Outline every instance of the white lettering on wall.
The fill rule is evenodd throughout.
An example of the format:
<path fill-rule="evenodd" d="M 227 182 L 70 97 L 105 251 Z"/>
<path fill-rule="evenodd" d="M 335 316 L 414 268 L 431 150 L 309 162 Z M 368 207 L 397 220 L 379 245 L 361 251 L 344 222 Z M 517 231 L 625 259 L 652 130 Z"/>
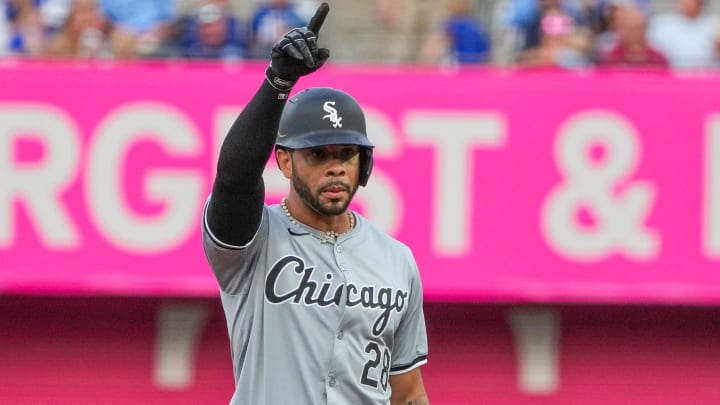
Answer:
<path fill-rule="evenodd" d="M 703 252 L 706 257 L 713 259 L 720 259 L 720 114 L 713 114 L 708 118 L 706 126 L 705 142 L 704 185 L 705 192 L 703 205 L 704 219 L 703 222 Z"/>
<path fill-rule="evenodd" d="M 54 106 L 45 104 L 8 103 L 0 105 L 0 247 L 11 247 L 15 242 L 15 202 L 22 204 L 34 226 L 39 239 L 47 248 L 62 249 L 69 249 L 79 246 L 81 238 L 66 207 L 61 198 L 63 193 L 72 186 L 77 174 L 80 149 L 78 130 L 69 116 Z M 14 151 L 16 143 L 23 138 L 27 138 L 42 144 L 44 152 L 42 159 L 31 164 L 21 164 L 15 161 Z"/>
<path fill-rule="evenodd" d="M 481 111 L 473 112 L 412 111 L 405 115 L 405 128 L 410 144 L 433 147 L 435 156 L 433 173 L 434 177 L 430 183 L 431 193 L 433 197 L 432 227 L 433 247 L 438 254 L 449 256 L 460 256 L 466 254 L 471 246 L 471 227 L 473 215 L 471 211 L 474 167 L 472 156 L 477 148 L 500 148 L 506 143 L 506 120 L 501 114 Z"/>
<path fill-rule="evenodd" d="M 402 225 L 404 217 L 402 193 L 393 178 L 375 165 L 369 181 L 365 189 L 360 189 L 356 196 L 355 201 L 363 207 L 365 216 L 382 230 L 392 235 L 396 234 Z M 375 160 L 390 159 L 397 158 L 403 149 L 398 141 L 392 123 L 382 111 L 371 108 L 365 108 L 366 126 L 369 139 L 375 146 L 373 153 Z"/>
<path fill-rule="evenodd" d="M 651 260 L 659 254 L 660 239 L 656 232 L 644 226 L 643 222 L 652 209 L 656 191 L 652 183 L 635 181 L 624 183 L 634 172 L 641 159 L 641 154 L 639 137 L 632 124 L 623 117 L 610 111 L 586 111 L 570 117 L 560 129 L 554 146 L 554 159 L 562 177 L 562 182 L 552 189 L 545 201 L 541 215 L 541 228 L 548 244 L 556 253 L 567 258 L 580 261 L 600 260 L 617 253 L 638 260 Z M 587 218 L 584 224 L 581 218 L 583 212 Z"/>
<path fill-rule="evenodd" d="M 89 214 L 97 225 L 98 230 L 112 243 L 126 250 L 141 253 L 145 252 L 156 254 L 173 248 L 187 240 L 190 235 L 197 231 L 199 220 L 199 206 L 202 199 L 203 177 L 197 170 L 185 169 L 152 169 L 146 175 L 142 192 L 147 201 L 163 205 L 162 212 L 149 216 L 136 214 L 128 205 L 123 184 L 123 168 L 128 156 L 129 149 L 136 143 L 141 141 L 157 143 L 168 155 L 175 157 L 195 157 L 203 153 L 203 143 L 192 122 L 181 112 L 167 105 L 155 103 L 133 103 L 121 107 L 110 113 L 101 123 L 89 145 L 89 153 L 86 173 L 86 197 Z"/>

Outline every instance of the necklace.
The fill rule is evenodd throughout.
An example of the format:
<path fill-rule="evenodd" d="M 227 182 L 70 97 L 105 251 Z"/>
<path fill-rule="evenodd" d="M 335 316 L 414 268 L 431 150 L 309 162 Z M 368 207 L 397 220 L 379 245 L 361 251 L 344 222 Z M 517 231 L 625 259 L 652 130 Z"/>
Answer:
<path fill-rule="evenodd" d="M 341 233 L 331 230 L 323 232 L 323 236 L 319 238 L 315 235 L 311 233 L 316 238 L 320 239 L 320 243 L 333 242 L 340 236 L 345 234 L 349 232 L 354 228 L 355 224 L 355 218 L 349 209 L 348 211 L 349 225 L 347 230 Z M 283 198 L 281 202 L 281 207 L 284 212 L 288 218 L 293 224 L 297 226 L 300 222 L 294 218 L 287 207 L 285 198 Z"/>

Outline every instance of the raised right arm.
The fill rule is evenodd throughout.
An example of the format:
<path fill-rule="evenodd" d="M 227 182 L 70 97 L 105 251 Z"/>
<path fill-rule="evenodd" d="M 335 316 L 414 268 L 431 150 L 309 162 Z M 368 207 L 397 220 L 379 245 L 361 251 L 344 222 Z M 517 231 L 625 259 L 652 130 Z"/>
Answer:
<path fill-rule="evenodd" d="M 262 172 L 273 150 L 278 124 L 285 102 L 280 92 L 265 81 L 232 125 L 222 145 L 217 166 L 217 172 L 206 214 L 208 227 L 216 238 L 229 245 L 240 246 L 250 241 L 260 223 L 264 198 L 264 183 L 262 179 Z"/>
<path fill-rule="evenodd" d="M 307 27 L 293 29 L 275 44 L 272 50 L 272 60 L 266 72 L 266 79 L 232 125 L 221 147 L 216 174 L 206 214 L 207 225 L 215 238 L 226 245 L 243 246 L 251 240 L 260 225 L 265 194 L 262 173 L 273 149 L 281 115 L 289 92 L 300 77 L 313 72 L 322 66 L 329 56 L 329 50 L 317 46 L 317 34 L 329 10 L 327 3 L 322 3 Z"/>

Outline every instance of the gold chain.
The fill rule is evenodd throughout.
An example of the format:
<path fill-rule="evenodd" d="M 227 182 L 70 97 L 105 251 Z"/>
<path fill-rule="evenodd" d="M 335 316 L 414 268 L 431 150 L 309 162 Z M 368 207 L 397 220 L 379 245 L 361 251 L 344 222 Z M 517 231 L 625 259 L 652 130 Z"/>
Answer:
<path fill-rule="evenodd" d="M 345 234 L 349 232 L 354 228 L 355 224 L 355 218 L 349 209 L 348 211 L 349 225 L 347 231 L 340 233 L 333 230 L 325 231 L 322 238 L 319 238 L 321 243 L 333 241 L 333 242 L 340 236 Z M 298 225 L 299 221 L 293 217 L 288 208 L 286 204 L 286 200 L 284 197 L 281 202 L 281 207 L 284 212 L 288 218 L 294 225 Z"/>

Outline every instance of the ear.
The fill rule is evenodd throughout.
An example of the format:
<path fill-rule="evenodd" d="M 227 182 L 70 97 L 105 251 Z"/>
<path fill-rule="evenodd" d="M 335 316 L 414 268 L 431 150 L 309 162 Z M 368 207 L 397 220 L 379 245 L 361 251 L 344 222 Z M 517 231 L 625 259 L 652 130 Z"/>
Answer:
<path fill-rule="evenodd" d="M 277 148 L 275 152 L 276 161 L 280 170 L 287 179 L 292 179 L 292 156 L 290 151 L 282 148 Z"/>

